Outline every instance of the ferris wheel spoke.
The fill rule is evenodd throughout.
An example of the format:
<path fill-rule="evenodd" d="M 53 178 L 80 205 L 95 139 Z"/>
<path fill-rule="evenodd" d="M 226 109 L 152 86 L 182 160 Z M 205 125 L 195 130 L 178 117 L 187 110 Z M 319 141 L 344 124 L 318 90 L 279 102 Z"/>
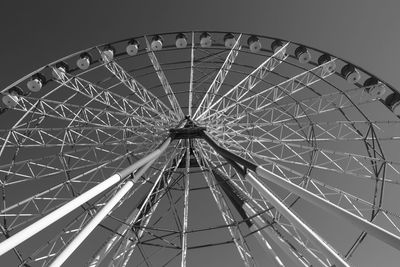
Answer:
<path fill-rule="evenodd" d="M 244 178 L 249 181 L 257 191 L 261 194 L 291 223 L 310 240 L 312 244 L 319 248 L 328 257 L 334 261 L 337 266 L 349 266 L 345 261 L 331 246 L 327 245 L 327 242 L 323 239 L 298 217 L 285 206 L 270 190 L 254 177 L 251 173 L 247 172 Z M 214 149 L 218 149 L 218 147 L 208 139 L 206 139 L 208 143 L 213 146 Z M 223 150 L 220 150 L 219 153 L 224 153 L 228 157 L 231 155 Z"/>
<path fill-rule="evenodd" d="M 120 143 L 118 144 L 114 144 L 110 147 L 88 146 L 82 148 L 70 150 L 64 149 L 63 152 L 41 157 L 25 159 L 0 166 L 0 173 L 6 174 L 3 180 L 3 186 L 14 185 L 22 182 L 37 181 L 44 178 L 58 177 L 56 176 L 65 172 L 72 173 L 85 170 L 110 161 L 110 159 L 117 158 L 121 155 L 120 151 L 126 147 L 125 143 Z M 154 143 L 144 144 L 142 143 L 135 148 L 135 156 L 141 156 L 154 147 Z M 127 158 L 129 155 L 127 150 L 123 157 L 123 158 Z"/>
<path fill-rule="evenodd" d="M 146 164 L 151 160 L 156 159 L 163 153 L 169 144 L 171 139 L 169 138 L 158 148 L 143 158 L 119 172 L 111 176 L 107 179 L 96 185 L 87 191 L 53 211 L 27 227 L 0 243 L 1 254 L 5 253 L 9 250 L 20 244 L 28 238 L 42 230 L 53 223 L 66 215 L 66 213 L 73 211 L 79 206 L 100 194 L 115 184 L 119 182 L 132 172 Z"/>
<path fill-rule="evenodd" d="M 207 142 L 221 153 L 233 160 L 238 161 L 246 166 L 251 170 L 261 177 L 289 191 L 294 193 L 306 201 L 320 208 L 322 208 L 334 215 L 341 217 L 360 229 L 365 231 L 391 246 L 395 248 L 399 248 L 400 238 L 392 233 L 340 207 L 317 195 L 312 193 L 284 178 L 264 168 L 238 156 L 220 147 L 209 137 L 205 135 Z M 250 177 L 251 183 L 257 184 L 262 182 Z"/>
<path fill-rule="evenodd" d="M 113 92 L 108 88 L 103 88 L 98 85 L 79 77 L 63 72 L 55 70 L 58 76 L 56 82 L 60 85 L 59 88 L 66 87 L 77 93 L 77 94 L 85 96 L 89 102 L 96 102 L 106 106 L 106 108 L 129 115 L 129 114 L 136 115 L 139 119 L 140 117 L 151 118 L 154 114 L 154 110 L 148 108 L 147 106 L 132 100 L 127 97 L 123 97 Z M 159 118 L 162 120 L 165 118 Z"/>
<path fill-rule="evenodd" d="M 117 191 L 113 196 L 96 214 L 83 228 L 68 244 L 55 258 L 50 265 L 55 267 L 59 266 L 65 262 L 71 255 L 85 240 L 89 235 L 105 218 L 120 202 L 127 194 L 131 190 L 135 191 L 139 189 L 142 185 L 146 183 L 146 179 L 140 183 L 139 180 L 144 173 L 149 169 L 156 159 L 152 159 L 135 172 L 135 174 L 124 183 Z M 134 185 L 136 187 L 133 189 Z"/>
<path fill-rule="evenodd" d="M 226 93 L 218 99 L 209 105 L 202 114 L 199 114 L 195 119 L 199 121 L 204 120 L 204 116 L 208 114 L 214 114 L 210 112 L 213 108 L 216 110 L 221 110 L 230 105 L 231 104 L 230 97 L 234 96 L 236 102 L 239 101 L 258 84 L 271 72 L 282 63 L 286 60 L 287 56 L 285 54 L 286 47 L 290 44 L 288 42 L 279 49 L 270 57 L 263 62 L 251 73 L 244 78 L 236 85 L 232 88 Z"/>
<path fill-rule="evenodd" d="M 136 224 L 137 232 L 133 234 L 133 231 L 127 232 L 115 253 L 109 265 L 114 267 L 121 266 L 126 266 L 133 255 L 134 250 L 135 250 L 139 243 L 139 241 L 145 233 L 152 234 L 146 229 L 156 209 L 160 202 L 160 200 L 164 195 L 168 193 L 169 189 L 173 180 L 173 173 L 177 171 L 178 167 L 184 158 L 184 153 L 176 153 L 175 157 L 171 157 L 172 161 L 175 162 L 175 166 L 172 165 L 170 166 L 173 170 L 168 173 L 159 184 L 155 183 L 154 186 L 158 185 L 157 186 L 157 190 L 153 190 L 153 194 L 148 194 L 145 200 L 140 208 L 137 218 Z M 169 241 L 161 239 L 168 244 L 170 244 Z"/>
<path fill-rule="evenodd" d="M 16 122 L 11 125 L 13 125 L 12 128 L 14 128 L 21 124 L 27 117 L 31 111 L 35 109 L 35 106 L 33 106 L 29 108 Z M 0 157 L 4 156 L 3 155 L 3 153 L 7 144 L 8 143 L 11 136 L 11 132 L 9 130 L 4 138 L 4 142 L 1 144 L 0 153 Z M 42 120 L 42 118 L 39 118 L 38 121 L 41 122 Z M 37 101 L 36 106 L 38 103 Z M 52 92 L 48 93 L 49 94 Z"/>
<path fill-rule="evenodd" d="M 255 263 L 239 227 L 224 198 L 221 191 L 217 187 L 215 177 L 208 176 L 208 172 L 205 172 L 204 177 L 209 188 L 213 196 L 219 210 L 226 224 L 235 244 L 240 255 L 243 261 L 245 266 L 255 266 Z M 210 166 L 201 166 L 202 170 L 210 169 Z M 198 156 L 196 161 L 200 162 L 200 158 Z"/>
<path fill-rule="evenodd" d="M 256 201 L 260 207 L 264 210 L 266 210 L 269 215 L 273 217 L 274 216 L 270 208 L 270 206 L 264 198 L 255 190 L 253 190 L 251 184 L 243 178 L 241 174 L 234 168 L 232 166 L 233 162 L 228 163 L 223 159 L 222 159 L 220 155 L 210 147 L 202 144 L 201 148 L 203 152 L 202 156 L 208 160 L 212 166 L 214 170 L 223 171 L 222 177 L 230 177 L 229 180 L 236 185 L 239 189 L 240 194 L 243 194 L 254 201 Z M 215 172 L 214 176 L 219 174 Z"/>
<path fill-rule="evenodd" d="M 239 99 L 239 101 L 230 103 L 230 105 L 226 105 L 223 109 L 218 109 L 210 115 L 209 119 L 218 117 L 218 114 L 226 114 L 226 116 L 234 115 L 239 120 L 248 112 L 253 112 L 259 110 L 263 110 L 272 104 L 282 100 L 294 94 L 306 89 L 310 89 L 310 86 L 327 78 L 333 74 L 334 72 L 328 70 L 327 66 L 329 66 L 336 61 L 333 58 L 332 60 L 311 69 L 287 79 L 280 83 L 265 89 L 246 98 Z M 234 114 L 236 106 L 241 106 L 246 107 L 245 111 L 240 113 Z M 207 120 L 207 117 L 203 118 Z"/>
<path fill-rule="evenodd" d="M 5 186 L 15 185 L 22 182 L 26 182 L 45 178 L 49 178 L 54 177 L 59 174 L 62 174 L 67 171 L 70 172 L 74 172 L 87 169 L 109 161 L 109 159 L 100 161 L 94 161 L 93 159 L 81 158 L 78 161 L 74 156 L 75 166 L 71 166 L 67 168 L 63 165 L 65 158 L 70 159 L 70 156 L 65 157 L 61 157 L 57 155 L 57 156 L 49 158 L 48 157 L 37 159 L 31 159 L 27 161 L 22 161 L 20 165 L 19 162 L 10 166 L 5 166 L 1 168 L 0 172 L 6 174 L 6 178 L 4 182 Z M 93 153 L 87 153 L 87 155 L 91 155 Z"/>
<path fill-rule="evenodd" d="M 237 33 L 187 31 L 152 35 L 153 39 L 143 35 L 92 47 L 57 60 L 27 75 L 1 90 L 2 103 L 0 110 L 3 126 L 0 131 L 0 254 L 6 265 L 35 266 L 59 266 L 64 262 L 75 263 L 85 256 L 87 267 L 104 266 L 111 267 L 189 265 L 199 257 L 206 266 L 213 263 L 205 247 L 218 254 L 221 245 L 232 250 L 244 266 L 254 266 L 267 261 L 274 267 L 299 266 L 345 267 L 365 256 L 367 247 L 391 246 L 382 248 L 393 254 L 400 248 L 400 218 L 394 201 L 400 184 L 400 162 L 396 158 L 400 136 L 400 95 L 397 89 L 360 67 L 321 50 L 267 36 Z M 80 249 L 92 238 L 99 242 L 95 247 Z M 208 210 L 198 203 L 212 206 Z M 260 246 L 253 251 L 253 244 Z"/>
<path fill-rule="evenodd" d="M 376 211 L 381 214 L 382 214 L 381 219 L 387 223 L 380 223 L 386 229 L 391 229 L 398 234 L 400 234 L 400 216 L 384 207 L 373 202 L 368 201 L 357 195 L 352 194 L 334 186 L 323 183 L 314 177 L 306 176 L 306 177 L 301 173 L 278 163 L 274 162 L 272 166 L 266 167 L 269 171 L 281 176 L 293 182 L 297 179 L 307 179 L 309 183 L 306 189 L 307 190 L 321 197 L 337 206 L 342 208 L 360 217 L 371 220 L 375 219 L 375 216 L 370 219 L 371 212 Z"/>
<path fill-rule="evenodd" d="M 59 206 L 70 200 L 75 198 L 79 194 L 85 191 L 86 187 L 91 187 L 100 183 L 104 178 L 100 179 L 98 178 L 103 176 L 101 169 L 112 167 L 112 171 L 121 164 L 117 162 L 128 156 L 128 152 L 126 155 L 120 156 L 114 161 L 119 164 L 116 167 L 112 166 L 113 162 L 108 160 L 101 164 L 91 165 L 85 168 L 83 174 L 81 168 L 77 169 L 81 173 L 72 177 L 68 175 L 66 179 L 55 185 L 38 193 L 33 193 L 31 197 L 26 198 L 16 203 L 10 205 L 1 210 L 0 215 L 2 217 L 8 218 L 9 223 L 7 226 L 8 229 L 20 228 L 27 223 L 39 217 L 41 217 L 47 214 Z"/>
<path fill-rule="evenodd" d="M 187 145 L 185 157 L 185 164 L 184 181 L 183 179 L 184 187 L 184 198 L 183 215 L 182 234 L 182 238 L 181 245 L 182 243 L 181 260 L 181 267 L 186 267 L 187 249 L 187 238 L 188 240 L 187 231 L 188 226 L 189 206 L 189 193 L 190 187 L 189 182 L 190 160 L 190 147 L 191 146 Z M 186 140 L 187 143 L 190 140 Z"/>
<path fill-rule="evenodd" d="M 239 35 L 235 43 L 231 49 L 224 62 L 218 72 L 213 81 L 207 90 L 203 98 L 197 108 L 195 112 L 193 117 L 196 118 L 196 116 L 201 114 L 210 106 L 214 99 L 216 94 L 217 94 L 230 70 L 234 63 L 236 58 L 241 50 L 241 46 L 240 44 L 242 35 Z"/>
<path fill-rule="evenodd" d="M 391 170 L 389 171 L 385 178 L 385 182 L 393 184 L 399 185 L 400 181 L 396 178 L 396 174 L 400 172 L 398 167 L 400 163 L 386 160 L 380 158 L 376 158 L 349 153 L 339 153 L 335 151 L 331 151 L 317 148 L 306 150 L 309 152 L 300 151 L 295 144 L 288 143 L 286 144 L 280 144 L 280 142 L 273 142 L 268 147 L 264 144 L 256 143 L 261 146 L 258 148 L 247 141 L 245 147 L 236 140 L 230 138 L 231 142 L 227 141 L 222 143 L 229 149 L 242 153 L 260 160 L 264 160 L 270 164 L 276 161 L 303 166 L 309 166 L 309 160 L 301 155 L 310 155 L 311 151 L 316 153 L 314 156 L 312 167 L 331 172 L 348 175 L 373 181 L 382 180 L 382 178 L 376 177 L 371 165 L 371 161 L 375 162 L 376 164 L 381 163 Z M 254 151 L 249 151 L 248 147 L 254 148 Z M 282 149 L 286 152 L 282 155 Z M 291 148 L 296 146 L 295 150 Z"/>
<path fill-rule="evenodd" d="M 367 219 L 372 211 L 376 209 L 386 214 L 390 214 L 390 217 L 395 218 L 397 221 L 400 217 L 392 212 L 386 210 L 382 207 L 377 207 L 372 203 L 366 200 L 361 197 L 347 192 L 330 185 L 324 183 L 315 178 L 308 176 L 304 176 L 304 174 L 278 163 L 274 161 L 273 165 L 269 165 L 265 167 L 269 171 L 281 176 L 288 180 L 294 182 L 300 179 L 302 180 L 307 179 L 309 184 L 306 189 L 311 192 L 322 197 L 327 200 L 358 216 L 363 217 Z M 399 228 L 395 224 L 391 223 L 394 227 L 398 229 Z"/>
<path fill-rule="evenodd" d="M 121 142 L 123 142 L 130 146 L 143 144 L 156 141 L 161 139 L 161 136 L 165 136 L 165 133 L 160 133 L 159 137 L 150 132 L 133 131 L 137 127 L 120 127 L 116 128 L 112 127 L 92 127 L 95 129 L 72 127 L 70 128 L 64 128 L 60 130 L 47 130 L 43 128 L 39 129 L 34 128 L 21 130 L 17 129 L 10 131 L 12 138 L 9 139 L 5 148 L 31 148 L 76 147 L 83 147 L 88 146 L 93 147 L 97 147 L 113 145 L 117 145 Z"/>
<path fill-rule="evenodd" d="M 229 182 L 225 177 L 226 183 L 233 185 L 234 190 L 239 191 L 244 202 L 243 209 L 253 224 L 252 228 L 258 227 L 260 229 L 281 249 L 296 266 L 309 266 L 309 262 L 313 263 L 313 266 L 330 266 L 325 262 L 329 262 L 320 251 L 318 256 L 314 253 L 319 250 L 309 244 L 305 245 L 299 236 L 299 232 L 291 232 L 284 226 L 280 222 L 270 211 L 256 217 L 256 213 L 252 207 L 253 206 L 260 210 L 268 209 L 269 204 L 265 204 L 265 200 L 261 200 L 264 204 L 260 205 L 255 196 L 255 190 L 251 188 L 250 190 L 242 188 L 237 182 L 231 178 Z M 242 175 L 238 174 L 236 175 L 240 176 Z"/>
<path fill-rule="evenodd" d="M 218 120 L 210 121 L 216 123 L 222 121 L 241 122 L 239 121 L 262 122 L 271 122 L 273 123 L 291 121 L 297 119 L 306 117 L 312 119 L 322 114 L 331 112 L 331 114 L 337 111 L 354 108 L 355 106 L 360 107 L 379 101 L 378 99 L 371 99 L 371 96 L 366 93 L 361 87 L 343 92 L 330 93 L 315 97 L 308 98 L 301 100 L 297 100 L 291 103 L 282 104 L 276 107 L 268 107 L 262 110 L 254 111 L 250 110 L 244 117 L 237 117 L 236 115 L 226 116 L 222 115 Z"/>
<path fill-rule="evenodd" d="M 149 42 L 146 37 L 145 37 L 147 48 L 147 53 L 155 70 L 160 81 L 167 96 L 171 106 L 178 120 L 182 119 L 184 118 L 184 114 L 177 99 L 176 98 L 174 93 L 158 60 Z"/>
<path fill-rule="evenodd" d="M 93 203 L 89 206 L 82 209 L 84 210 L 68 223 L 64 226 L 60 233 L 48 241 L 46 245 L 42 246 L 36 250 L 27 258 L 20 264 L 22 265 L 27 264 L 40 263 L 45 267 L 61 250 L 63 248 L 76 236 L 76 234 L 80 232 L 85 224 L 96 214 L 96 207 L 100 207 L 104 205 L 113 194 L 115 193 L 116 189 L 114 189 L 100 198 L 97 202 Z"/>
<path fill-rule="evenodd" d="M 307 189 L 313 193 L 322 197 L 338 206 L 339 206 L 356 215 L 367 219 L 370 215 L 371 211 L 377 210 L 384 213 L 387 217 L 391 217 L 392 221 L 388 218 L 386 220 L 397 232 L 399 229 L 399 217 L 392 212 L 376 206 L 374 204 L 362 199 L 360 196 L 356 196 L 334 187 L 321 182 L 317 179 L 303 176 L 305 175 L 288 167 L 273 161 L 273 165 L 269 164 L 265 167 L 270 171 L 278 175 L 283 175 L 287 179 L 293 182 L 297 180 L 304 181 L 304 178 L 307 178 L 309 182 Z M 255 196 L 251 197 L 255 199 Z"/>
<path fill-rule="evenodd" d="M 47 262 L 53 259 L 70 244 L 83 229 L 86 228 L 87 223 L 93 219 L 93 217 L 97 216 L 99 210 L 106 205 L 119 189 L 120 185 L 105 194 L 97 201 L 92 204 L 88 207 L 84 207 L 84 211 L 65 227 L 63 229 L 57 236 L 50 241 L 44 246 L 35 251 L 29 258 L 29 262 L 44 261 L 43 265 L 47 266 Z M 130 192 L 128 196 L 118 203 L 115 209 L 123 205 L 127 200 L 131 198 L 134 194 L 149 178 L 144 178 L 140 183 L 136 184 L 137 186 Z M 159 172 L 159 170 L 155 170 L 155 174 Z"/>
<path fill-rule="evenodd" d="M 110 61 L 105 58 L 106 62 L 105 67 L 123 84 L 131 91 L 148 110 L 153 112 L 157 116 L 164 120 L 170 120 L 172 117 L 175 121 L 179 119 L 173 111 L 163 102 L 140 83 L 127 71 L 120 65 L 114 60 Z"/>
<path fill-rule="evenodd" d="M 192 32 L 191 35 L 191 53 L 190 72 L 189 90 L 188 105 L 188 114 L 191 118 L 192 116 L 193 96 L 193 88 L 194 70 L 195 52 L 195 41 L 194 32 Z"/>
<path fill-rule="evenodd" d="M 117 232 L 110 236 L 106 242 L 97 250 L 95 254 L 89 262 L 88 266 L 93 267 L 98 266 L 111 251 L 121 238 L 123 238 L 120 248 L 117 251 L 115 255 L 121 255 L 122 251 L 121 250 L 122 246 L 126 249 L 128 246 L 130 250 L 126 252 L 127 256 L 125 257 L 128 262 L 130 258 L 129 254 L 132 254 L 138 240 L 142 236 L 143 230 L 139 230 L 139 231 L 134 238 L 135 241 L 127 237 L 131 236 L 129 227 L 139 224 L 144 226 L 145 228 L 157 206 L 159 197 L 164 189 L 169 183 L 171 179 L 165 180 L 167 181 L 162 180 L 168 161 L 164 166 L 150 191 L 142 201 L 141 206 L 135 207 L 123 224 L 118 228 Z M 174 152 L 171 156 L 170 160 L 173 159 L 177 160 L 178 153 Z M 119 256 L 114 256 L 112 261 L 125 258 L 120 256 Z"/>
<path fill-rule="evenodd" d="M 38 99 L 26 97 L 21 97 L 20 104 L 14 109 L 20 111 L 30 113 L 35 115 L 48 117 L 71 123 L 69 124 L 75 123 L 86 124 L 96 126 L 122 126 L 131 121 L 141 125 L 159 125 L 164 123 L 163 121 L 155 119 L 155 118 L 139 116 L 122 112 L 115 112 L 104 109 L 94 108 L 86 105 L 77 105 L 46 99 Z"/>
<path fill-rule="evenodd" d="M 260 131 L 261 135 L 269 136 L 271 138 L 278 140 L 290 142 L 304 142 L 310 139 L 310 132 L 313 132 L 313 139 L 319 143 L 334 141 L 357 141 L 379 139 L 379 141 L 395 141 L 400 139 L 400 136 L 389 136 L 385 135 L 385 129 L 391 125 L 395 126 L 399 125 L 399 121 L 340 121 L 318 122 L 297 122 L 285 121 L 283 122 L 261 122 L 257 123 L 249 122 L 245 122 L 215 126 L 211 126 L 210 129 L 213 133 L 221 135 L 224 132 L 232 133 L 237 132 L 241 133 L 246 132 L 256 132 Z M 380 135 L 374 138 L 366 133 L 372 128 Z"/>
<path fill-rule="evenodd" d="M 294 264 L 301 266 L 310 266 L 307 262 L 311 262 L 315 266 L 328 266 L 325 258 L 325 262 L 321 258 L 322 254 L 318 256 L 312 251 L 316 249 L 311 246 L 312 250 L 309 248 L 297 237 L 298 233 L 289 232 L 287 228 L 281 225 L 279 220 L 275 219 L 273 214 L 270 211 L 256 217 L 257 214 L 252 206 L 256 207 L 260 210 L 264 210 L 269 204 L 261 205 L 256 201 L 253 190 L 249 191 L 238 185 L 235 179 L 225 177 L 224 184 L 231 186 L 234 191 L 238 192 L 242 201 L 242 207 L 253 224 L 251 228 L 255 229 L 258 228 L 262 230 L 272 241 L 278 247 L 291 259 Z M 277 260 L 278 266 L 281 266 L 282 262 Z M 218 173 L 214 166 L 213 168 Z M 236 175 L 240 176 L 242 175 L 238 174 Z"/>
<path fill-rule="evenodd" d="M 126 239 L 126 243 L 121 244 L 119 250 L 115 254 L 113 258 L 112 265 L 114 262 L 114 258 L 117 259 L 121 255 L 122 257 L 119 265 L 114 265 L 123 267 L 127 266 L 131 258 L 136 247 L 138 247 L 140 238 L 143 238 L 143 234 L 147 234 L 160 240 L 173 247 L 178 248 L 173 242 L 162 237 L 153 234 L 148 226 L 149 222 L 158 206 L 162 197 L 168 192 L 170 186 L 173 181 L 173 177 L 172 173 L 168 173 L 166 177 L 163 178 L 164 180 L 160 182 L 159 187 L 156 191 L 147 202 L 143 203 L 142 207 L 142 211 L 139 219 L 137 223 L 137 233 L 131 235 L 134 239 Z M 182 153 L 175 155 L 178 156 L 174 158 L 178 164 L 183 160 Z M 168 233 L 165 237 L 176 234 L 173 231 L 172 233 Z M 177 169 L 178 165 L 172 168 L 174 173 Z M 143 256 L 145 263 L 149 258 Z M 155 256 L 156 252 L 151 255 Z M 123 249 L 122 254 L 121 253 L 121 248 Z M 180 255 L 181 253 L 177 254 Z"/>

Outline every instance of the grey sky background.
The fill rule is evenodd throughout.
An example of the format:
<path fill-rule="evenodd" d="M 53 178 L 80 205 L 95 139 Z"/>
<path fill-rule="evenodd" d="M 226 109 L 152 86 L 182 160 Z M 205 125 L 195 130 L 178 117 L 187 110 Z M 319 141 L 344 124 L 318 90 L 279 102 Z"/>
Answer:
<path fill-rule="evenodd" d="M 193 1 L 112 1 L 94 0 L 80 1 L 22 1 L 2 1 L 0 15 L 1 47 L 0 88 L 5 86 L 27 73 L 45 64 L 76 51 L 101 43 L 141 34 L 179 30 L 207 29 L 212 30 L 249 32 L 278 37 L 303 43 L 340 56 L 363 67 L 395 86 L 400 85 L 398 70 L 400 39 L 399 31 L 400 19 L 398 15 L 400 3 L 394 0 L 376 1 L 371 0 L 337 1 L 319 1 L 315 0 L 297 1 L 266 1 L 262 0 L 246 1 L 213 0 Z"/>
<path fill-rule="evenodd" d="M 208 30 L 232 31 L 252 33 L 277 37 L 305 44 L 331 53 L 362 67 L 395 87 L 400 88 L 399 68 L 400 56 L 400 1 L 347 0 L 331 1 L 315 0 L 295 1 L 269 1 L 263 0 L 245 1 L 213 0 L 191 1 L 107 1 L 101 0 L 73 1 L 43 0 L 39 1 L 15 0 L 0 3 L 0 85 L 1 89 L 30 72 L 48 63 L 75 52 L 91 46 L 143 34 L 149 34 L 173 31 Z M 380 266 L 397 266 L 390 258 L 380 258 L 386 263 Z M 361 261 L 359 266 L 376 266 Z"/>

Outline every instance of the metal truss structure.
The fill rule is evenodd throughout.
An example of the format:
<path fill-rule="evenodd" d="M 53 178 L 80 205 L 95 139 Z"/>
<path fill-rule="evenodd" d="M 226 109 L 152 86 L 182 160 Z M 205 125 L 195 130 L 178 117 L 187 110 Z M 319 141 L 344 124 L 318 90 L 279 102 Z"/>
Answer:
<path fill-rule="evenodd" d="M 24 77 L 2 90 L 3 102 L 0 111 L 0 183 L 1 189 L 0 222 L 0 261 L 8 266 L 203 266 L 207 265 L 234 266 L 355 266 L 366 256 L 365 247 L 375 249 L 369 257 L 398 257 L 400 248 L 400 211 L 397 204 L 400 187 L 400 161 L 398 157 L 400 133 L 400 94 L 392 87 L 358 66 L 314 48 L 279 39 L 242 33 L 194 32 L 140 36 L 86 49 L 47 65 Z"/>

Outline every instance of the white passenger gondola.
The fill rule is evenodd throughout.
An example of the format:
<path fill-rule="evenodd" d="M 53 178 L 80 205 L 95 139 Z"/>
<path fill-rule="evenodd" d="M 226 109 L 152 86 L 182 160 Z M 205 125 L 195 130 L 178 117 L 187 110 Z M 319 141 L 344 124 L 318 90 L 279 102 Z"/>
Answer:
<path fill-rule="evenodd" d="M 27 87 L 30 91 L 35 92 L 39 92 L 45 83 L 46 81 L 45 77 L 42 74 L 38 73 L 34 75 L 33 75 L 29 81 L 27 83 Z"/>
<path fill-rule="evenodd" d="M 133 39 L 129 41 L 127 46 L 126 47 L 126 52 L 129 56 L 133 56 L 137 54 L 139 49 L 139 42 L 137 40 Z"/>
<path fill-rule="evenodd" d="M 15 86 L 11 88 L 10 88 L 6 94 L 4 96 L 3 94 L 2 100 L 6 107 L 12 109 L 16 107 L 20 99 L 20 96 L 23 95 L 23 91 L 19 87 Z"/>
<path fill-rule="evenodd" d="M 58 80 L 62 78 L 64 74 L 69 72 L 69 66 L 64 62 L 59 62 L 57 63 L 56 63 L 55 67 L 52 72 L 52 74 L 53 78 Z"/>
<path fill-rule="evenodd" d="M 153 37 L 151 43 L 151 49 L 154 51 L 158 51 L 162 49 L 163 47 L 163 40 L 161 36 L 157 35 L 156 35 L 154 36 Z"/>
<path fill-rule="evenodd" d="M 378 79 L 374 77 L 371 77 L 366 80 L 365 81 L 363 86 L 365 87 L 365 91 L 371 95 L 374 99 L 379 98 L 380 98 L 385 94 L 386 90 L 386 86 L 378 80 Z"/>
<path fill-rule="evenodd" d="M 398 92 L 394 92 L 387 97 L 385 101 L 386 106 L 388 106 L 393 112 L 396 116 L 400 116 L 400 95 Z"/>
<path fill-rule="evenodd" d="M 233 48 L 233 47 L 236 42 L 236 40 L 233 34 L 231 33 L 227 33 L 224 37 L 224 43 L 225 47 L 229 49 Z"/>
<path fill-rule="evenodd" d="M 108 62 L 113 60 L 115 55 L 115 48 L 110 45 L 109 45 L 105 47 L 104 48 L 101 53 L 101 57 L 104 62 Z"/>
<path fill-rule="evenodd" d="M 261 43 L 258 37 L 254 35 L 253 35 L 249 37 L 247 41 L 250 51 L 254 53 L 260 51 L 262 47 Z"/>
<path fill-rule="evenodd" d="M 330 73 L 334 72 L 335 68 L 336 68 L 336 64 L 333 60 L 331 56 L 327 54 L 322 54 L 318 59 L 318 65 L 323 65 L 323 67 L 324 71 Z"/>
<path fill-rule="evenodd" d="M 91 63 L 92 63 L 92 58 L 90 54 L 86 52 L 83 52 L 79 57 L 76 63 L 77 67 L 82 70 L 85 70 L 89 68 Z"/>
<path fill-rule="evenodd" d="M 271 44 L 271 48 L 273 52 L 276 56 L 279 59 L 283 59 L 285 57 L 286 53 L 286 48 L 283 48 L 284 45 L 282 41 L 277 39 L 278 40 L 274 40 Z M 279 53 L 277 52 L 279 51 L 280 51 Z"/>
<path fill-rule="evenodd" d="M 341 69 L 341 73 L 344 78 L 350 83 L 354 84 L 358 82 L 361 78 L 361 76 L 358 70 L 351 64 L 347 64 Z"/>
<path fill-rule="evenodd" d="M 306 47 L 301 45 L 302 46 L 298 46 L 295 50 L 295 56 L 301 64 L 303 64 L 308 63 L 311 59 L 311 55 L 307 48 Z"/>
<path fill-rule="evenodd" d="M 186 34 L 180 33 L 179 34 L 178 33 L 176 37 L 176 41 L 175 43 L 177 48 L 184 48 L 186 47 L 188 42 L 187 43 L 187 39 L 185 35 Z"/>
<path fill-rule="evenodd" d="M 211 47 L 212 43 L 212 39 L 210 34 L 207 32 L 203 32 L 200 36 L 200 46 L 204 48 Z"/>

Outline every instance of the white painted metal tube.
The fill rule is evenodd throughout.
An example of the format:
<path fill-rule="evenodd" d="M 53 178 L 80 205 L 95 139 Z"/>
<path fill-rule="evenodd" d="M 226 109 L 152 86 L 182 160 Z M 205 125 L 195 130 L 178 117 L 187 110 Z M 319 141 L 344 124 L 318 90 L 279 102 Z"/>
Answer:
<path fill-rule="evenodd" d="M 267 170 L 260 166 L 258 166 L 256 170 L 257 174 L 271 182 L 276 184 L 295 194 L 305 200 L 333 214 L 345 219 L 358 228 L 366 232 L 372 236 L 399 250 L 400 250 L 400 237 L 399 237 L 384 229 L 374 224 L 369 221 L 354 214 L 338 206 L 319 196 L 314 194 L 299 186 Z"/>
<path fill-rule="evenodd" d="M 270 227 L 266 227 L 267 223 L 262 216 L 257 216 L 251 219 L 251 220 L 258 228 L 263 230 L 267 236 L 271 239 L 273 243 L 280 247 L 283 252 L 291 259 L 293 263 L 298 264 L 300 260 L 297 255 L 295 255 L 292 249 L 287 242 L 286 242 L 275 232 Z M 310 262 L 313 267 L 322 266 L 327 267 L 327 265 L 322 261 L 312 252 L 297 240 L 296 238 L 289 234 L 288 234 L 283 237 L 295 247 L 297 251 L 301 254 Z M 251 217 L 256 215 L 256 213 L 251 206 L 247 203 L 242 206 L 248 216 Z M 276 224 L 274 225 L 279 229 L 281 234 L 288 233 L 280 225 Z M 301 262 L 302 266 L 304 266 L 303 260 Z"/>
<path fill-rule="evenodd" d="M 338 267 L 350 267 L 350 265 L 341 257 L 316 233 L 301 220 L 269 190 L 256 178 L 251 174 L 247 172 L 245 179 L 249 181 L 258 192 L 265 197 L 267 201 L 271 203 L 293 226 L 305 235 L 310 242 L 324 253 L 326 256 L 334 261 Z"/>
<path fill-rule="evenodd" d="M 125 222 L 125 224 L 123 224 L 118 228 L 117 233 L 113 234 L 112 235 L 109 239 L 100 249 L 97 253 L 95 257 L 91 260 L 88 266 L 89 267 L 95 267 L 99 265 L 103 260 L 105 257 L 112 249 L 115 245 L 121 238 L 121 237 L 125 235 L 126 231 L 128 231 L 130 226 L 133 222 L 139 212 L 139 208 L 135 208 L 128 217 L 128 218 Z"/>
<path fill-rule="evenodd" d="M 51 264 L 50 267 L 56 267 L 61 266 L 75 250 L 107 215 L 111 210 L 123 197 L 132 187 L 134 183 L 129 179 L 124 185 L 112 198 L 96 215 L 79 233 L 68 245 L 55 259 Z"/>
<path fill-rule="evenodd" d="M 269 243 L 264 237 L 258 230 L 258 228 L 254 223 L 250 228 L 250 230 L 255 232 L 254 235 L 257 240 L 262 248 L 268 253 L 269 253 L 273 260 L 274 261 L 270 262 L 271 265 L 269 266 L 276 267 L 285 267 L 285 266 L 279 257 L 273 249 Z"/>
<path fill-rule="evenodd" d="M 169 137 L 160 147 L 146 156 L 120 172 L 113 175 L 104 181 L 55 210 L 7 239 L 0 243 L 0 256 L 12 249 L 55 222 L 88 201 L 106 190 L 137 169 L 153 159 L 158 157 L 167 147 L 171 141 Z"/>
<path fill-rule="evenodd" d="M 54 260 L 49 267 L 57 267 L 62 265 L 68 258 L 82 243 L 89 235 L 98 225 L 111 211 L 118 203 L 129 191 L 137 181 L 146 171 L 153 163 L 154 159 L 150 161 L 135 174 L 133 179 L 129 179 L 107 203 L 95 216 L 79 233 L 67 246 Z"/>

